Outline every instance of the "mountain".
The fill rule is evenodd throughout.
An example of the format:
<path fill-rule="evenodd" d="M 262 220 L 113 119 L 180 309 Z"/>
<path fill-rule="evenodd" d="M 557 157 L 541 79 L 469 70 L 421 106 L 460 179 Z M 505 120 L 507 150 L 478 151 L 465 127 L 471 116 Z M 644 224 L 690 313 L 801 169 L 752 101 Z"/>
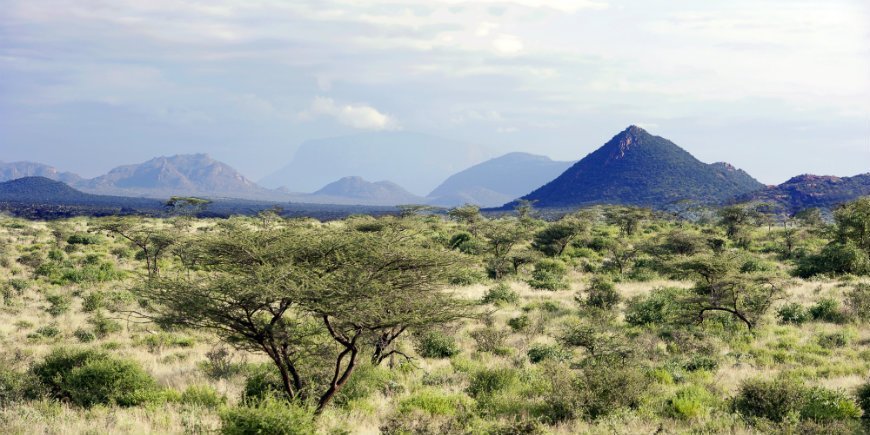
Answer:
<path fill-rule="evenodd" d="M 264 186 L 275 188 L 284 186 L 293 191 L 311 192 L 332 181 L 353 174 L 369 179 L 385 179 L 392 180 L 415 194 L 424 195 L 453 173 L 484 160 L 491 155 L 482 147 L 417 133 L 403 132 L 378 132 L 357 135 L 308 141 L 302 144 L 289 164 L 261 181 Z"/>
<path fill-rule="evenodd" d="M 293 199 L 300 201 L 318 203 L 348 204 L 363 205 L 393 205 L 419 203 L 424 203 L 425 199 L 410 193 L 398 185 L 389 181 L 370 182 L 358 176 L 351 176 L 342 178 L 325 186 L 312 194 Z"/>
<path fill-rule="evenodd" d="M 77 188 L 89 193 L 119 195 L 133 195 L 162 198 L 174 195 L 189 195 L 213 197 L 226 197 L 246 199 L 273 199 L 280 194 L 261 187 L 246 178 L 233 168 L 226 164 L 213 159 L 206 154 L 164 156 L 155 158 L 143 163 L 116 167 L 106 174 L 89 180 L 85 180 L 75 184 Z"/>
<path fill-rule="evenodd" d="M 797 176 L 777 186 L 770 186 L 762 190 L 743 195 L 737 198 L 737 202 L 765 202 L 778 204 L 791 215 L 804 209 L 815 207 L 825 209 L 832 209 L 841 204 L 861 197 L 870 195 L 870 172 L 850 177 L 821 176 L 808 174 Z"/>
<path fill-rule="evenodd" d="M 0 162 L 0 181 L 6 181 L 26 177 L 42 177 L 67 183 L 74 183 L 80 181 L 81 177 L 73 173 L 67 172 L 60 172 L 54 167 L 39 163 L 31 162 L 14 162 L 8 163 L 4 162 Z"/>
<path fill-rule="evenodd" d="M 707 203 L 718 203 L 739 195 L 763 188 L 764 186 L 744 172 L 722 163 L 705 164 L 669 140 L 651 134 L 636 126 L 630 126 L 597 150 L 589 154 L 552 181 L 522 198 L 535 202 L 536 207 L 571 207 L 603 203 L 659 207 L 681 200 L 689 199 Z"/>
<path fill-rule="evenodd" d="M 517 198 L 553 179 L 567 169 L 573 162 L 552 161 L 549 157 L 519 152 L 514 152 L 481 163 L 459 172 L 449 177 L 428 195 L 430 205 L 454 206 L 466 203 L 476 204 L 482 207 L 495 207 Z"/>
<path fill-rule="evenodd" d="M 28 176 L 0 183 L 0 201 L 64 203 L 70 201 L 76 202 L 90 200 L 97 196 L 84 193 L 75 189 L 64 183 L 41 176 Z"/>

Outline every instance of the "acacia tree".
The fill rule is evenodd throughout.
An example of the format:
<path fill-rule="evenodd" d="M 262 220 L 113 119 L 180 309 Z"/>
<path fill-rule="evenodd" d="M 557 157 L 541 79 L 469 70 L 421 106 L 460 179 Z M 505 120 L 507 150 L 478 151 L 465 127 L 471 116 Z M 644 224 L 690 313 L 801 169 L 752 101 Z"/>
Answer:
<path fill-rule="evenodd" d="M 561 256 L 564 251 L 567 247 L 575 238 L 588 231 L 589 227 L 588 222 L 572 217 L 567 217 L 549 225 L 536 233 L 533 239 L 532 247 L 548 256 L 553 257 Z"/>
<path fill-rule="evenodd" d="M 123 218 L 114 217 L 99 221 L 94 229 L 98 231 L 103 231 L 113 236 L 119 236 L 126 240 L 140 250 L 146 262 L 147 273 L 149 278 L 157 277 L 160 272 L 159 261 L 178 239 L 154 222 L 147 222 L 140 218 L 127 217 Z"/>
<path fill-rule="evenodd" d="M 468 306 L 441 290 L 457 257 L 453 254 L 421 247 L 417 240 L 406 232 L 364 232 L 298 225 L 286 228 L 258 230 L 234 227 L 221 232 L 193 236 L 178 245 L 177 251 L 185 266 L 169 275 L 150 280 L 140 291 L 151 317 L 161 324 L 211 329 L 226 341 L 244 350 L 265 352 L 279 372 L 287 398 L 302 402 L 316 401 L 319 414 L 348 381 L 359 361 L 359 355 L 372 345 L 372 361 L 376 364 L 393 355 L 402 353 L 395 347 L 395 340 L 406 330 L 448 321 L 468 314 Z M 325 366 L 331 366 L 327 373 L 321 372 Z"/>
<path fill-rule="evenodd" d="M 748 329 L 753 329 L 759 320 L 782 293 L 782 283 L 774 276 L 767 274 L 749 274 L 740 272 L 740 257 L 727 254 L 703 255 L 681 263 L 678 267 L 684 272 L 699 278 L 693 290 L 692 295 L 682 302 L 686 310 L 694 314 L 699 322 L 704 320 L 706 315 L 711 312 L 723 312 L 731 314 L 745 324 Z"/>

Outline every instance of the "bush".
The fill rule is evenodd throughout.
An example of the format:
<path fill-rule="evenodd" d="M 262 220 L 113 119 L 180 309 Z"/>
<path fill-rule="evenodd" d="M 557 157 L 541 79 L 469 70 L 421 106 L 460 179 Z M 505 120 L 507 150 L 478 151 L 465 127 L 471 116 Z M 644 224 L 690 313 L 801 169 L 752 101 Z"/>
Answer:
<path fill-rule="evenodd" d="M 48 325 L 40 327 L 35 331 L 36 337 L 54 338 L 60 336 L 61 332 L 57 324 L 53 323 Z"/>
<path fill-rule="evenodd" d="M 685 290 L 677 288 L 655 288 L 648 295 L 636 296 L 629 301 L 626 308 L 625 316 L 625 320 L 628 324 L 637 326 L 650 325 L 664 325 L 671 324 L 679 318 L 681 309 L 680 301 L 686 293 Z"/>
<path fill-rule="evenodd" d="M 570 359 L 571 353 L 566 350 L 553 345 L 537 344 L 532 346 L 531 346 L 527 353 L 527 354 L 531 363 L 539 363 L 546 360 L 559 361 L 566 361 Z"/>
<path fill-rule="evenodd" d="M 515 385 L 519 380 L 518 372 L 514 369 L 508 368 L 495 368 L 491 369 L 483 369 L 474 374 L 467 390 L 470 396 L 477 398 L 491 395 L 499 391 L 507 389 Z"/>
<path fill-rule="evenodd" d="M 864 418 L 870 418 L 870 382 L 866 382 L 857 388 L 857 392 L 856 390 L 857 402 L 858 404 L 863 411 Z"/>
<path fill-rule="evenodd" d="M 856 334 L 851 330 L 847 329 L 845 330 L 841 330 L 831 333 L 825 333 L 821 334 L 817 337 L 817 341 L 820 347 L 828 349 L 847 347 L 853 340 Z"/>
<path fill-rule="evenodd" d="M 564 280 L 567 273 L 567 268 L 563 262 L 555 259 L 543 259 L 536 262 L 531 275 L 532 279 L 528 283 L 532 288 L 552 291 L 565 289 L 569 286 Z"/>
<path fill-rule="evenodd" d="M 82 343 L 88 343 L 94 341 L 96 338 L 95 334 L 89 331 L 82 328 L 77 328 L 74 332 L 74 336 Z"/>
<path fill-rule="evenodd" d="M 269 363 L 249 366 L 249 374 L 245 381 L 245 385 L 242 394 L 243 401 L 252 403 L 269 398 L 276 397 L 281 397 L 285 394 L 282 379 L 276 367 Z"/>
<path fill-rule="evenodd" d="M 346 384 L 335 397 L 334 403 L 339 406 L 347 406 L 356 401 L 367 399 L 377 392 L 387 393 L 392 385 L 392 373 L 389 369 L 368 365 L 360 365 L 353 373 Z"/>
<path fill-rule="evenodd" d="M 121 324 L 114 320 L 106 317 L 101 311 L 97 311 L 94 316 L 87 320 L 94 328 L 94 332 L 97 337 L 104 338 L 113 333 L 120 332 L 122 328 Z"/>
<path fill-rule="evenodd" d="M 818 387 L 809 389 L 805 393 L 805 403 L 801 410 L 800 414 L 802 418 L 820 422 L 855 419 L 861 417 L 861 409 L 854 399 L 840 391 Z"/>
<path fill-rule="evenodd" d="M 73 245 L 77 244 L 82 245 L 92 245 L 101 243 L 102 240 L 100 236 L 96 234 L 81 233 L 77 233 L 72 235 L 67 238 L 67 243 Z"/>
<path fill-rule="evenodd" d="M 835 323 L 843 323 L 847 320 L 845 315 L 841 309 L 838 301 L 832 298 L 823 298 L 809 309 L 809 313 L 813 320 Z"/>
<path fill-rule="evenodd" d="M 531 321 L 527 315 L 522 315 L 517 317 L 512 318 L 507 321 L 508 326 L 515 332 L 526 331 L 531 325 Z"/>
<path fill-rule="evenodd" d="M 516 304 L 519 300 L 519 295 L 516 291 L 512 290 L 507 283 L 502 282 L 487 290 L 487 292 L 481 300 L 481 303 L 486 304 L 490 303 L 498 305 L 499 304 Z"/>
<path fill-rule="evenodd" d="M 425 358 L 448 358 L 458 354 L 460 350 L 454 337 L 437 331 L 430 331 L 421 335 L 418 339 L 416 349 L 419 355 Z"/>
<path fill-rule="evenodd" d="M 275 398 L 267 398 L 260 401 L 242 406 L 227 409 L 220 413 L 220 417 L 222 424 L 221 433 L 229 435 L 267 434 L 273 435 L 306 435 L 315 433 L 314 415 L 308 410 Z"/>
<path fill-rule="evenodd" d="M 35 380 L 32 375 L 11 370 L 4 367 L 0 366 L 0 408 L 6 407 L 14 403 L 39 396 L 39 388 L 38 381 Z"/>
<path fill-rule="evenodd" d="M 715 401 L 715 397 L 706 389 L 700 386 L 690 385 L 679 390 L 668 402 L 668 407 L 669 415 L 678 418 L 687 420 L 701 418 L 709 414 L 711 408 Z"/>
<path fill-rule="evenodd" d="M 863 321 L 870 321 L 870 284 L 861 283 L 856 285 L 853 289 L 846 293 L 846 304 L 852 316 L 856 319 Z"/>
<path fill-rule="evenodd" d="M 210 408 L 216 408 L 222 405 L 226 402 L 226 398 L 218 393 L 215 389 L 210 386 L 204 385 L 192 385 L 187 387 L 181 395 L 180 402 L 184 404 L 200 406 Z"/>
<path fill-rule="evenodd" d="M 789 324 L 793 324 L 800 325 L 811 319 L 810 313 L 801 304 L 792 302 L 794 303 L 789 303 L 782 306 L 778 309 L 776 314 L 780 323 Z"/>
<path fill-rule="evenodd" d="M 589 285 L 585 290 L 586 296 L 584 300 L 579 294 L 576 299 L 582 304 L 589 307 L 605 310 L 611 310 L 620 302 L 621 298 L 614 284 L 608 278 L 601 276 L 594 276 Z"/>
<path fill-rule="evenodd" d="M 775 422 L 781 422 L 791 414 L 799 413 L 804 403 L 804 386 L 794 381 L 786 379 L 779 379 L 769 380 L 757 378 L 747 380 L 742 383 L 734 400 L 734 409 L 745 416 L 765 418 Z"/>
<path fill-rule="evenodd" d="M 32 372 L 48 389 L 54 397 L 67 400 L 80 406 L 88 407 L 99 404 L 126 406 L 133 406 L 141 404 L 153 398 L 157 390 L 154 380 L 134 362 L 114 358 L 105 353 L 91 350 L 59 348 L 54 350 L 40 363 L 33 367 Z"/>
<path fill-rule="evenodd" d="M 72 302 L 71 296 L 66 294 L 54 293 L 46 296 L 49 306 L 46 311 L 51 315 L 56 317 L 68 312 L 71 306 Z"/>
<path fill-rule="evenodd" d="M 508 334 L 507 331 L 505 331 L 490 327 L 476 330 L 470 333 L 471 337 L 475 340 L 479 351 L 484 352 L 501 352 L 504 345 L 504 341 Z"/>
<path fill-rule="evenodd" d="M 870 260 L 867 253 L 852 242 L 842 243 L 833 242 L 825 246 L 819 254 L 815 255 L 809 255 L 801 259 L 795 272 L 796 275 L 805 278 L 821 274 L 837 275 L 848 274 L 860 275 L 865 274 L 870 270 Z"/>

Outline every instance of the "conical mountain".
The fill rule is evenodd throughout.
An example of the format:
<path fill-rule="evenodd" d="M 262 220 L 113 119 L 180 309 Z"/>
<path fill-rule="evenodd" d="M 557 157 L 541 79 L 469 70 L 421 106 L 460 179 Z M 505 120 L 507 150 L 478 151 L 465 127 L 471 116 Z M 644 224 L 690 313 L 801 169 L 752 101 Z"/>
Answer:
<path fill-rule="evenodd" d="M 571 207 L 598 204 L 621 204 L 653 207 L 657 208 L 682 200 L 693 200 L 706 203 L 718 203 L 733 197 L 763 188 L 762 184 L 744 172 L 724 163 L 709 164 L 703 163 L 686 151 L 667 139 L 652 135 L 638 126 L 630 126 L 601 147 L 572 166 L 554 180 L 522 198 L 533 201 L 536 207 Z"/>
<path fill-rule="evenodd" d="M 317 197 L 327 200 L 331 199 L 335 202 L 341 204 L 378 205 L 393 205 L 423 202 L 423 198 L 414 195 L 395 183 L 387 181 L 370 182 L 358 176 L 348 176 L 328 184 L 310 196 L 313 201 Z"/>

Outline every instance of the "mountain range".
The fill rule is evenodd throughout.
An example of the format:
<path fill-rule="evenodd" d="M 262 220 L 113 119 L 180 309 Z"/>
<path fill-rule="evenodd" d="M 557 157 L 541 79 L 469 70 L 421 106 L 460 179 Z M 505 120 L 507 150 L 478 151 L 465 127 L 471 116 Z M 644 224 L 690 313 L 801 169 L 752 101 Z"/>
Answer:
<path fill-rule="evenodd" d="M 103 175 L 89 179 L 42 164 L 29 162 L 0 163 L 0 181 L 30 177 L 42 177 L 58 181 L 89 194 L 165 199 L 174 195 L 200 196 L 215 199 L 226 198 L 299 204 L 329 204 L 375 206 L 416 203 L 452 207 L 466 203 L 510 209 L 518 198 L 530 200 L 539 208 L 569 208 L 606 203 L 637 205 L 659 208 L 684 200 L 713 204 L 753 201 L 774 202 L 791 213 L 806 207 L 828 208 L 862 195 L 870 195 L 870 174 L 847 177 L 804 175 L 796 177 L 779 186 L 764 186 L 745 172 L 727 163 L 703 163 L 669 140 L 653 135 L 638 127 L 631 126 L 577 162 L 553 161 L 547 157 L 525 153 L 511 153 L 484 161 L 487 151 L 479 147 L 422 135 L 402 132 L 382 133 L 308 142 L 301 147 L 289 165 L 268 179 L 291 179 L 290 188 L 269 189 L 250 180 L 228 165 L 205 154 L 163 156 L 138 164 L 120 166 Z M 416 165 L 394 165 L 397 155 L 404 161 L 414 155 Z M 427 186 L 434 186 L 425 198 L 421 194 Z M 397 178 L 410 184 L 396 183 Z M 409 184 L 417 188 L 405 190 Z"/>

